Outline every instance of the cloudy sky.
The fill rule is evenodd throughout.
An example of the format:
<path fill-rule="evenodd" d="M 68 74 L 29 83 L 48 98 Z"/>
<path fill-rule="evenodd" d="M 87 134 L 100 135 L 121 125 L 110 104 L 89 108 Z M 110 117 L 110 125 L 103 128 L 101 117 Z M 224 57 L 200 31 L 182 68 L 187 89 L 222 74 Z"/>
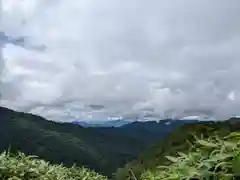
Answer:
<path fill-rule="evenodd" d="M 0 39 L 2 46 L 1 59 L 1 82 L 0 86 L 1 96 L 0 104 L 16 110 L 40 114 L 50 119 L 62 121 L 81 120 L 98 120 L 116 117 L 131 118 L 138 117 L 148 119 L 153 118 L 199 116 L 208 116 L 218 118 L 240 115 L 240 8 L 240 0 L 117 0 L 2 0 L 2 10 L 0 20 Z"/>

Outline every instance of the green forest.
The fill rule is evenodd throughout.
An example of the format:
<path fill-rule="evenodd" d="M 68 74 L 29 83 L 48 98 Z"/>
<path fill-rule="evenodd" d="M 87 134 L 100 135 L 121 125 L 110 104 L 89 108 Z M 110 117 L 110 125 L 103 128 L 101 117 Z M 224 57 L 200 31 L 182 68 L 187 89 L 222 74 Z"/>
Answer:
<path fill-rule="evenodd" d="M 0 149 L 2 153 L 0 157 L 0 177 L 4 180 L 38 180 L 42 179 L 49 180 L 67 180 L 71 179 L 84 180 L 98 179 L 121 180 L 174 180 L 197 179 L 201 180 L 220 179 L 235 179 L 240 178 L 240 133 L 240 121 L 237 119 L 231 119 L 226 121 L 210 122 L 200 122 L 181 125 L 168 135 L 167 134 L 156 131 L 156 124 L 148 123 L 134 123 L 134 128 L 127 126 L 122 129 L 114 128 L 86 128 L 68 123 L 56 123 L 35 115 L 12 111 L 6 108 L 0 108 L 1 123 L 0 132 L 0 138 L 1 140 Z"/>

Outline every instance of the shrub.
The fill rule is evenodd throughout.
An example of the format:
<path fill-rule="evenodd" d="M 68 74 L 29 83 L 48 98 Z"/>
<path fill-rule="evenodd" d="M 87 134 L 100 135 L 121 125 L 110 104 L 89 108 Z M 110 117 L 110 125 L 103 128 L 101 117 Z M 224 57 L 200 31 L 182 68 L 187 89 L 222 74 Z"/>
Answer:
<path fill-rule="evenodd" d="M 148 170 L 140 176 L 142 180 L 189 180 L 193 179 L 198 180 L 225 180 L 240 179 L 240 133 L 231 133 L 229 136 L 221 138 L 216 134 L 207 138 L 207 139 L 202 136 L 200 137 L 195 137 L 195 141 L 190 148 L 188 153 L 182 153 L 178 152 L 178 157 L 169 156 L 165 157 L 172 163 L 168 166 L 160 166 L 154 170 Z"/>
<path fill-rule="evenodd" d="M 96 173 L 88 170 L 84 168 L 78 168 L 73 166 L 72 168 L 67 168 L 62 165 L 51 165 L 47 162 L 43 160 L 41 160 L 34 156 L 25 156 L 22 152 L 17 155 L 11 155 L 11 154 L 7 152 L 3 152 L 0 156 L 0 179 L 3 180 L 107 180 L 107 178 Z"/>

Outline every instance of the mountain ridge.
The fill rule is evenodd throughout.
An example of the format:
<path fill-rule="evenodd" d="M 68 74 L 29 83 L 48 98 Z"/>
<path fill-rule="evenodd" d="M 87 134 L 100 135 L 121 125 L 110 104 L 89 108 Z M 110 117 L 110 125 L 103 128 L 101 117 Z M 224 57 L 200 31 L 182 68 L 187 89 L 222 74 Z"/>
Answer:
<path fill-rule="evenodd" d="M 112 120 L 110 121 L 95 121 L 91 122 L 83 121 L 73 121 L 70 123 L 78 125 L 85 127 L 120 127 L 133 122 L 134 121 L 120 120 Z"/>
<path fill-rule="evenodd" d="M 70 123 L 59 123 L 54 121 L 46 120 L 45 118 L 35 115 L 21 112 L 17 112 L 0 106 L 0 119 L 1 123 L 0 130 L 0 151 L 4 151 L 10 147 L 13 152 L 21 151 L 27 155 L 31 155 L 33 154 L 54 164 L 60 164 L 62 163 L 68 167 L 74 164 L 92 169 L 104 175 L 111 177 L 114 172 L 116 172 L 117 168 L 122 167 L 127 163 L 135 160 L 141 158 L 142 152 L 146 152 L 148 148 L 154 147 L 156 143 L 165 141 L 173 134 L 179 133 L 179 128 L 185 128 L 182 134 L 195 128 L 192 127 L 201 127 L 201 123 L 216 124 L 219 122 L 202 122 L 196 121 L 169 120 L 142 122 L 134 122 L 118 127 L 84 127 Z M 230 126 L 240 127 L 237 119 L 231 118 L 226 125 L 233 124 Z M 153 151 L 153 156 L 157 152 Z M 178 135 L 174 137 L 178 138 Z"/>
<path fill-rule="evenodd" d="M 141 126 L 134 124 L 124 127 L 84 127 L 70 123 L 60 123 L 43 118 L 39 116 L 27 113 L 14 111 L 4 107 L 0 107 L 0 119 L 1 123 L 0 130 L 0 138 L 1 142 L 0 147 L 0 151 L 4 151 L 10 147 L 13 152 L 17 152 L 20 151 L 28 155 L 34 154 L 53 163 L 61 164 L 62 163 L 67 166 L 74 164 L 81 166 L 85 166 L 89 168 L 97 171 L 105 175 L 111 175 L 117 168 L 122 166 L 127 162 L 137 157 L 142 151 L 146 149 L 155 141 L 166 137 L 168 133 L 161 130 L 155 132 L 150 130 L 151 124 L 149 127 Z M 143 123 L 146 125 L 149 123 Z"/>

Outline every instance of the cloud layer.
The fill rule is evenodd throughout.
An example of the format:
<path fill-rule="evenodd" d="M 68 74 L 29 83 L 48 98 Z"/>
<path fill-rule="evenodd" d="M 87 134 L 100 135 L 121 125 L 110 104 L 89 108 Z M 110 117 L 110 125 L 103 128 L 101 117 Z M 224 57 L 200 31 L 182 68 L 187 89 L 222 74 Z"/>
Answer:
<path fill-rule="evenodd" d="M 194 0 L 152 0 L 148 1 L 142 0 L 73 0 L 69 1 L 59 0 L 3 0 L 2 30 L 6 36 L 14 38 L 24 37 L 24 43 L 18 45 L 6 41 L 3 50 L 4 70 L 2 76 L 2 83 L 0 88 L 2 95 L 1 104 L 22 111 L 36 113 L 55 120 L 66 121 L 80 119 L 99 120 L 114 117 L 134 118 L 138 117 L 153 118 L 163 118 L 169 116 L 181 117 L 190 116 L 207 116 L 222 118 L 240 114 L 240 86 L 238 82 L 240 75 L 240 0 Z M 42 47 L 37 49 L 27 47 Z"/>

